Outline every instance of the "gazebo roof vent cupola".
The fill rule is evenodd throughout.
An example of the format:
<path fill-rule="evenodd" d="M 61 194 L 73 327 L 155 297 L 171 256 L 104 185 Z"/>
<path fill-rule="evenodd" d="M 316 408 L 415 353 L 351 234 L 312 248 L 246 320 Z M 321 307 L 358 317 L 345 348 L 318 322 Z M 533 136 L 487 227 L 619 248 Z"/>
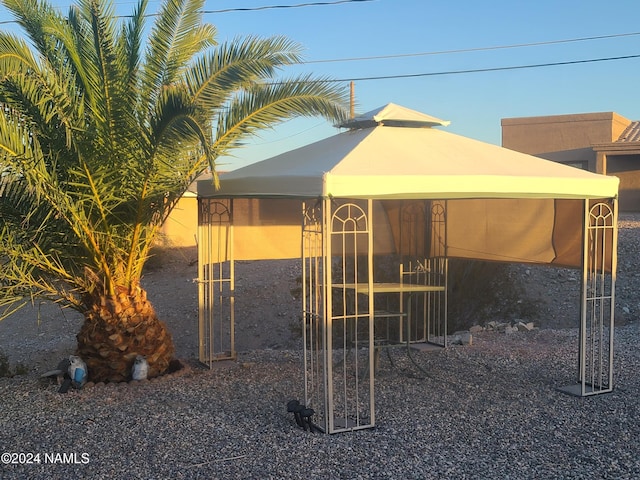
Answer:
<path fill-rule="evenodd" d="M 391 103 L 386 105 L 349 119 L 338 125 L 339 128 L 348 128 L 352 130 L 368 128 L 379 126 L 408 127 L 417 128 L 428 128 L 436 126 L 448 126 L 451 122 L 444 120 Z"/>

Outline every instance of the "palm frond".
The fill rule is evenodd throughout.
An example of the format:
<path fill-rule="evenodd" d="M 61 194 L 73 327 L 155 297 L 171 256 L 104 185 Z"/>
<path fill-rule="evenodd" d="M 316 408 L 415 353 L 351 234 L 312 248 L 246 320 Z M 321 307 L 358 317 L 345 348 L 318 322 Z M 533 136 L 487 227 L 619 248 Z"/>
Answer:
<path fill-rule="evenodd" d="M 298 62 L 301 58 L 300 54 L 301 50 L 300 46 L 284 37 L 275 37 L 264 39 L 251 36 L 244 39 L 236 39 L 231 42 L 220 45 L 210 56 L 199 58 L 185 74 L 186 84 L 195 101 L 212 113 L 223 105 L 238 91 L 244 88 L 249 88 L 253 83 L 272 78 L 279 68 Z"/>
<path fill-rule="evenodd" d="M 125 52 L 125 57 L 127 60 L 128 82 L 128 88 L 136 90 L 140 88 L 138 75 L 141 62 L 143 61 L 142 54 L 142 49 L 146 10 L 148 2 L 148 0 L 140 0 L 128 22 L 124 24 L 121 36 L 119 40 L 121 43 L 120 47 L 121 51 Z"/>
<path fill-rule="evenodd" d="M 201 23 L 204 0 L 165 0 L 149 37 L 144 76 L 143 96 L 149 99 L 149 104 L 154 106 L 160 87 L 169 85 L 179 79 L 187 65 L 202 51 L 215 44 L 216 29 L 211 25 Z"/>
<path fill-rule="evenodd" d="M 236 96 L 230 103 L 227 109 L 220 115 L 213 148 L 218 156 L 226 154 L 232 149 L 240 146 L 240 140 L 249 136 L 255 135 L 267 125 L 272 125 L 296 117 L 313 115 L 322 116 L 336 123 L 340 122 L 346 118 L 345 106 L 347 98 L 347 89 L 337 90 L 332 84 L 310 76 L 303 76 L 270 84 L 257 85 L 251 89 Z"/>
<path fill-rule="evenodd" d="M 73 78 L 67 67 L 57 71 L 45 58 L 39 62 L 32 55 L 26 43 L 17 37 L 0 33 L 0 72 L 4 72 L 0 85 L 0 101 L 19 112 L 24 122 L 32 127 L 38 125 L 40 134 L 52 139 L 57 138 L 64 138 L 68 148 L 70 146 L 72 131 L 78 128 L 78 119 L 83 116 L 82 101 L 82 93 L 74 89 Z"/>
<path fill-rule="evenodd" d="M 47 56 L 55 52 L 58 43 L 56 37 L 50 34 L 47 30 L 47 26 L 56 18 L 60 16 L 56 10 L 51 5 L 46 2 L 35 0 L 2 0 L 5 7 L 13 13 L 15 20 L 23 29 L 35 46 L 36 50 L 43 56 Z"/>

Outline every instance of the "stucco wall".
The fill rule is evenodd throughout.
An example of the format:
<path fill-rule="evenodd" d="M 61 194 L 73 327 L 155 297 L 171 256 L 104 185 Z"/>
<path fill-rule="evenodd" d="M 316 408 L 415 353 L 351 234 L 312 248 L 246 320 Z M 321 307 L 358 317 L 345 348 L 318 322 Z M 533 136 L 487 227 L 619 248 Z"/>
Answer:
<path fill-rule="evenodd" d="M 620 209 L 626 211 L 640 211 L 640 156 L 635 151 L 626 149 L 619 155 L 612 154 L 612 146 L 619 150 L 617 142 L 624 130 L 633 122 L 614 112 L 593 113 L 532 117 L 510 118 L 502 119 L 502 143 L 504 147 L 596 172 L 614 175 L 620 178 Z"/>
<path fill-rule="evenodd" d="M 511 118 L 502 119 L 502 145 L 507 148 L 530 154 L 536 154 L 580 149 L 600 143 L 608 143 L 617 140 L 621 134 L 631 121 L 613 112 L 578 114 L 533 117 Z M 593 157 L 595 160 L 595 152 L 592 152 Z"/>
<path fill-rule="evenodd" d="M 198 212 L 197 197 L 188 191 L 180 200 L 162 227 L 161 234 L 158 239 L 159 245 L 163 247 L 192 247 L 197 245 L 196 240 L 198 220 Z"/>

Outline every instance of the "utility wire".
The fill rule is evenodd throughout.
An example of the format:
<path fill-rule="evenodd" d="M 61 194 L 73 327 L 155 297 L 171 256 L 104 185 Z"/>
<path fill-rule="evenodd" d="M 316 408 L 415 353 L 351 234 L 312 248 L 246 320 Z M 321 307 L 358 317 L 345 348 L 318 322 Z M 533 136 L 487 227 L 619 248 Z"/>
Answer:
<path fill-rule="evenodd" d="M 216 10 L 204 10 L 200 13 L 222 13 L 235 12 L 256 11 L 272 9 L 276 9 L 297 8 L 313 6 L 328 6 L 347 3 L 368 2 L 375 1 L 377 0 L 335 0 L 337 1 L 313 2 L 308 2 L 299 4 L 287 5 L 271 5 L 256 7 L 238 7 Z M 130 1 L 126 2 L 117 2 L 120 6 L 128 4 L 138 4 L 134 1 Z M 161 0 L 157 0 L 159 4 Z"/>
<path fill-rule="evenodd" d="M 320 6 L 333 6 L 342 4 L 355 3 L 372 2 L 378 0 L 337 0 L 329 2 L 310 2 L 288 5 L 269 5 L 257 7 L 239 7 L 216 10 L 204 10 L 199 13 L 204 14 L 212 14 L 236 12 L 258 11 L 274 9 L 281 9 L 298 8 Z M 18 23 L 12 19 L 7 21 L 0 21 L 0 25 L 14 23 Z M 159 13 L 150 13 L 145 15 L 145 17 L 154 17 L 159 15 Z M 129 18 L 133 15 L 117 15 L 116 18 Z M 67 7 L 59 6 L 60 10 Z"/>
<path fill-rule="evenodd" d="M 640 32 L 632 32 L 630 33 L 624 33 L 585 37 L 567 39 L 544 41 L 526 43 L 469 48 L 426 52 L 399 54 L 394 54 L 364 57 L 357 57 L 330 59 L 325 59 L 304 61 L 298 62 L 302 64 L 327 63 L 348 62 L 402 58 L 423 56 L 442 55 L 486 51 L 548 45 L 597 40 L 640 35 Z"/>
<path fill-rule="evenodd" d="M 355 3 L 372 2 L 378 0 L 337 0 L 329 2 L 310 2 L 288 5 L 270 5 L 257 7 L 235 8 L 231 8 L 216 10 L 203 10 L 201 14 L 211 14 L 237 12 L 257 11 L 273 9 L 279 9 L 298 8 L 318 6 L 333 6 L 342 4 Z M 0 21 L 0 25 L 15 23 L 18 23 L 14 20 L 9 20 L 5 21 Z M 116 18 L 131 18 L 133 15 L 117 15 Z M 145 15 L 145 17 L 154 17 L 159 15 L 159 13 L 150 13 Z M 59 6 L 61 10 L 66 7 Z"/>
<path fill-rule="evenodd" d="M 357 3 L 377 1 L 378 0 L 337 0 L 330 2 L 311 2 L 288 5 L 271 5 L 256 7 L 244 7 L 246 8 L 239 7 L 215 10 L 202 10 L 200 14 L 212 14 L 236 12 L 258 11 L 274 9 L 283 9 L 296 8 L 320 6 L 332 6 L 350 3 Z M 148 17 L 158 16 L 159 12 L 146 15 Z M 127 15 L 119 18 L 131 17 Z"/>
<path fill-rule="evenodd" d="M 545 41 L 483 47 L 412 53 L 383 55 L 364 57 L 354 57 L 300 61 L 299 64 L 311 64 L 365 61 L 440 55 L 507 49 L 580 42 L 634 36 L 640 35 L 640 32 L 623 33 Z M 377 0 L 338 0 L 331 2 L 311 2 L 289 5 L 270 5 L 258 7 L 234 8 L 215 10 L 204 10 L 202 14 L 255 11 L 271 9 L 299 8 L 313 6 L 329 6 L 348 3 L 356 3 L 376 1 Z M 0 25 L 11 23 L 15 23 L 15 21 L 1 21 Z M 146 16 L 156 16 L 159 14 L 155 13 Z M 117 17 L 120 18 L 128 17 L 130 16 Z"/>
<path fill-rule="evenodd" d="M 353 57 L 311 60 L 296 62 L 299 64 L 309 64 L 365 61 L 404 58 L 424 56 L 447 55 L 451 54 L 498 50 L 570 43 L 635 36 L 640 35 L 640 32 L 623 33 L 545 41 L 471 48 L 400 54 L 396 54 L 362 57 Z M 203 11 L 202 13 L 208 14 L 238 11 L 261 10 L 279 8 L 294 8 L 310 6 L 320 6 L 335 5 L 343 3 L 366 2 L 377 0 L 339 0 L 332 2 L 313 2 L 291 5 L 277 5 L 258 7 L 239 8 L 210 11 Z M 535 66 L 507 67 L 501 69 L 518 68 L 534 68 Z M 0 21 L 0 25 L 12 23 L 17 23 L 12 20 L 10 21 Z M 608 59 L 595 59 L 588 62 L 603 61 Z M 448 73 L 437 73 L 429 75 L 443 75 Z M 158 14 L 150 14 L 147 16 L 155 16 Z M 419 74 L 419 76 L 423 76 L 427 74 Z M 464 71 L 462 73 L 468 73 Z"/>
<path fill-rule="evenodd" d="M 414 53 L 382 55 L 378 56 L 312 60 L 297 62 L 301 64 L 332 63 L 401 58 L 486 51 L 568 43 L 634 36 L 639 36 L 640 32 L 623 33 L 556 40 L 473 48 Z M 346 79 L 318 80 L 318 82 L 331 83 L 350 81 L 364 81 L 449 75 L 536 68 L 618 60 L 639 58 L 639 55 L 626 56 L 559 62 L 502 67 L 460 70 L 437 72 L 364 77 Z M 234 8 L 215 10 L 206 10 L 201 13 L 205 14 L 253 11 L 272 9 L 297 8 L 315 6 L 329 6 L 350 3 L 358 3 L 375 1 L 377 0 L 336 0 L 331 2 L 309 2 L 290 5 L 270 5 L 258 7 Z M 17 23 L 11 19 L 10 21 L 0 21 L 0 25 L 12 23 Z M 147 16 L 156 16 L 159 14 L 155 13 Z"/>
<path fill-rule="evenodd" d="M 217 10 L 203 10 L 202 13 L 205 14 L 224 13 L 233 12 L 256 11 L 272 9 L 278 9 L 297 8 L 315 6 L 327 6 L 350 3 L 369 2 L 377 0 L 338 0 L 330 2 L 311 2 L 289 5 L 272 5 L 257 7 L 236 8 L 232 8 Z"/>
<path fill-rule="evenodd" d="M 528 69 L 557 66 L 581 64 L 640 58 L 640 55 L 633 55 L 580 60 L 534 64 L 512 66 L 470 69 L 410 74 L 402 74 L 360 77 L 354 77 L 339 79 L 321 79 L 308 82 L 321 83 L 336 83 L 347 82 L 395 79 L 423 77 L 464 74 L 488 72 Z M 273 85 L 276 85 L 280 82 L 274 82 Z"/>

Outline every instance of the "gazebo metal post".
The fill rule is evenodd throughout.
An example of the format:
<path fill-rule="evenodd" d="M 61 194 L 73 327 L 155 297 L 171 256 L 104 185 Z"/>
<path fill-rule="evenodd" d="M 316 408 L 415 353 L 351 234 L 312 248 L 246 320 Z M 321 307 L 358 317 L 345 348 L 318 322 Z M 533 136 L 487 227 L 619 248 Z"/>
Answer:
<path fill-rule="evenodd" d="M 233 200 L 201 198 L 198 201 L 198 288 L 199 360 L 211 368 L 213 361 L 235 359 L 235 319 L 234 314 L 235 276 L 233 252 Z"/>
<path fill-rule="evenodd" d="M 332 303 L 333 301 L 332 294 L 332 262 L 331 227 L 332 207 L 330 198 L 323 198 L 323 247 L 324 279 L 323 283 L 324 291 L 323 297 L 325 302 L 323 308 L 325 312 L 324 321 L 324 336 L 323 349 L 325 372 L 324 382 L 326 386 L 325 393 L 325 402 L 327 406 L 327 433 L 333 433 L 335 429 L 334 418 L 333 383 L 333 313 Z"/>
<path fill-rule="evenodd" d="M 374 381 L 373 292 L 373 240 L 372 223 L 373 201 L 368 199 L 365 209 L 352 202 L 339 203 L 331 198 L 325 198 L 323 212 L 325 326 L 324 330 L 326 338 L 324 353 L 327 415 L 327 434 L 374 427 L 375 423 Z M 357 291 L 363 292 L 359 289 L 358 264 L 359 254 L 366 255 L 367 284 L 367 312 L 360 311 Z M 365 319 L 368 323 L 364 329 L 367 338 L 360 342 L 360 321 Z M 342 358 L 334 363 L 334 347 L 336 342 L 342 342 L 337 351 L 342 352 Z M 360 357 L 364 352 L 367 356 L 366 372 L 362 372 Z M 333 263 L 334 257 L 341 259 L 341 269 L 336 269 Z M 360 251 L 366 234 L 366 252 Z M 360 350 L 366 341 L 366 350 Z M 342 327 L 340 336 L 336 329 Z M 362 373 L 366 373 L 366 378 L 361 378 Z M 354 278 L 347 278 L 348 273 Z"/>
<path fill-rule="evenodd" d="M 433 280 L 444 287 L 444 292 L 431 294 L 437 302 L 437 307 L 432 314 L 434 327 L 432 332 L 436 337 L 442 338 L 441 347 L 448 347 L 448 268 L 449 262 L 446 249 L 447 247 L 447 202 L 446 201 L 438 201 L 433 203 L 430 216 L 431 224 L 431 252 L 433 267 L 440 278 L 434 278 Z M 438 343 L 429 338 L 427 341 L 431 343 Z"/>
<path fill-rule="evenodd" d="M 369 316 L 368 323 L 368 356 L 369 362 L 368 369 L 369 389 L 370 394 L 369 399 L 369 405 L 370 419 L 368 427 L 375 427 L 375 400 L 374 389 L 375 361 L 374 344 L 375 334 L 374 330 L 375 326 L 375 307 L 373 283 L 374 279 L 374 266 L 373 262 L 374 244 L 374 234 L 373 203 L 373 199 L 367 199 L 367 206 L 368 212 L 367 216 L 369 228 L 367 251 L 367 257 L 368 287 L 369 293 L 368 298 L 368 312 Z"/>
<path fill-rule="evenodd" d="M 583 229 L 581 302 L 580 317 L 578 364 L 578 384 L 560 388 L 566 393 L 579 396 L 589 396 L 613 391 L 614 336 L 615 300 L 615 291 L 617 260 L 618 214 L 618 201 L 615 197 L 610 203 L 599 202 L 592 205 L 588 199 L 584 201 L 583 212 L 584 216 Z"/>
<path fill-rule="evenodd" d="M 326 357 L 326 339 L 325 330 L 326 326 L 325 295 L 325 265 L 323 224 L 324 225 L 322 204 L 311 205 L 305 202 L 303 206 L 302 251 L 302 289 L 304 376 L 304 385 L 305 405 L 314 409 L 321 425 L 327 432 Z"/>

